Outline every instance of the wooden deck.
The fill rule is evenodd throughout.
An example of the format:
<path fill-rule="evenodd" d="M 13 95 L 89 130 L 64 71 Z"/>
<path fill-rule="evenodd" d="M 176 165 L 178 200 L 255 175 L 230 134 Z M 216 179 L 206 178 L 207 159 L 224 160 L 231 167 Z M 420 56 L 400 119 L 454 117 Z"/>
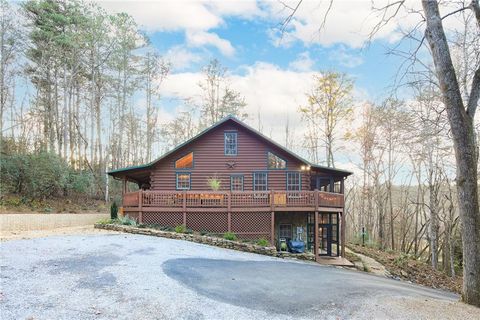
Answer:
<path fill-rule="evenodd" d="M 123 207 L 126 212 L 130 211 L 155 212 L 159 211 L 180 212 L 198 211 L 200 209 L 204 212 L 217 212 L 268 211 L 272 212 L 277 211 L 317 211 L 342 212 L 344 205 L 344 195 L 336 193 L 322 192 L 317 190 L 313 191 L 267 191 L 263 192 L 255 191 L 240 191 L 236 192 L 224 191 L 215 192 L 209 191 L 141 191 L 125 193 L 123 196 Z"/>

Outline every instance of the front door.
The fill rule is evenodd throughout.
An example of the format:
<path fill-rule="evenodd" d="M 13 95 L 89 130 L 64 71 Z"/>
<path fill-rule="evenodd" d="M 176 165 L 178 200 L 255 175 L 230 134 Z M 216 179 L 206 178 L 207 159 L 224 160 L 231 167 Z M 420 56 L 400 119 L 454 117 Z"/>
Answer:
<path fill-rule="evenodd" d="M 339 238 L 338 217 L 338 213 L 319 213 L 318 230 L 318 252 L 320 256 L 339 256 L 339 244 L 338 240 Z"/>
<path fill-rule="evenodd" d="M 332 230 L 331 225 L 319 225 L 319 254 L 323 256 L 331 256 L 331 255 L 332 249 L 331 251 L 332 245 L 331 241 L 332 236 L 331 234 Z"/>

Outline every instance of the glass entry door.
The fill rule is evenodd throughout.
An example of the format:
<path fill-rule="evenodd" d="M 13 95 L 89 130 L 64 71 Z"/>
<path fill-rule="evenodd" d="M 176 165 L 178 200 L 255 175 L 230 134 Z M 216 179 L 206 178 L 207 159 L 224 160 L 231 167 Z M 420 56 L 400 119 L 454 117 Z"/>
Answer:
<path fill-rule="evenodd" d="M 319 255 L 324 256 L 339 256 L 339 242 L 338 213 L 320 213 L 319 216 L 318 234 L 319 246 Z"/>

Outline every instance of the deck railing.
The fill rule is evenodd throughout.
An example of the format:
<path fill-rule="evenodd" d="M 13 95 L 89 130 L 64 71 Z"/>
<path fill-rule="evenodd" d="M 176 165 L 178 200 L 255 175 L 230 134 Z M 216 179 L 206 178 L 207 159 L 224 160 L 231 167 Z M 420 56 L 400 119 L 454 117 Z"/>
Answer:
<path fill-rule="evenodd" d="M 225 208 L 229 209 L 244 208 L 268 208 L 272 211 L 294 208 L 300 209 L 305 208 L 311 208 L 314 210 L 321 207 L 332 208 L 343 208 L 344 204 L 344 195 L 342 194 L 317 191 L 222 191 L 217 192 L 209 191 L 143 191 L 139 191 L 126 193 L 123 196 L 123 207 L 158 208 Z"/>

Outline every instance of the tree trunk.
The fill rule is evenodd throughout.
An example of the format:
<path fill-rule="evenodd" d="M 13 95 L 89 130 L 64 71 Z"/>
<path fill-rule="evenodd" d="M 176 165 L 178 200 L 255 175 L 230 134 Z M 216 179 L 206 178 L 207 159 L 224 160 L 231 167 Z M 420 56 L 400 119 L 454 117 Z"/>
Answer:
<path fill-rule="evenodd" d="M 478 103 L 478 94 L 480 83 L 480 69 L 476 72 L 472 86 L 472 90 L 468 104 L 468 112 L 465 110 L 444 30 L 437 2 L 430 0 L 423 0 L 422 3 L 427 24 L 426 33 L 426 38 L 430 46 L 442 96 L 445 104 L 454 144 L 454 148 L 457 167 L 456 171 L 457 175 L 456 181 L 459 206 L 459 213 L 462 225 L 462 232 L 464 276 L 462 297 L 465 302 L 480 307 L 480 216 L 478 198 L 477 153 L 474 132 L 473 119 Z"/>

